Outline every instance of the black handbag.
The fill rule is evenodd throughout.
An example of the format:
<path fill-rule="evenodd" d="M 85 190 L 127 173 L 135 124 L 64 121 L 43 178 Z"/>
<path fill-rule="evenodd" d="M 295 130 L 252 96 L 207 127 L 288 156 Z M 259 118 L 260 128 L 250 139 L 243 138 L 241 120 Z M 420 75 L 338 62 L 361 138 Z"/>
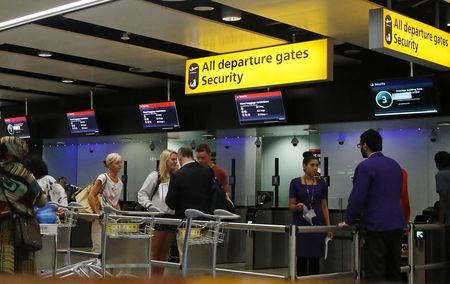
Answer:
<path fill-rule="evenodd" d="M 42 249 L 42 238 L 40 232 L 40 226 L 37 220 L 32 216 L 28 214 L 18 214 L 15 210 L 13 206 L 7 197 L 5 190 L 2 188 L 4 196 L 10 207 L 12 213 L 13 227 L 13 232 L 12 232 L 14 239 L 13 241 L 14 247 L 33 252 Z"/>
<path fill-rule="evenodd" d="M 28 251 L 36 251 L 42 249 L 42 238 L 40 232 L 40 226 L 38 222 L 34 217 L 27 214 L 25 215 L 21 215 L 13 213 L 14 242 L 14 246 Z"/>

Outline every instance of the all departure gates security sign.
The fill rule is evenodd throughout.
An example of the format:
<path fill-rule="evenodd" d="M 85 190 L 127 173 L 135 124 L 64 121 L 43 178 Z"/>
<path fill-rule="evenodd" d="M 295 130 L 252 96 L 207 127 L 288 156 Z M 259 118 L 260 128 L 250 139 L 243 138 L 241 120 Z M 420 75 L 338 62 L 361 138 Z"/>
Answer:
<path fill-rule="evenodd" d="M 448 70 L 450 67 L 450 34 L 434 27 L 412 19 L 386 9 L 381 8 L 379 9 L 370 10 L 370 24 L 369 47 L 374 50 L 406 60 L 441 70 Z"/>
<path fill-rule="evenodd" d="M 332 80 L 332 47 L 327 39 L 319 40 L 272 47 L 195 59 L 186 61 L 186 76 L 185 91 L 186 95 L 263 87 L 267 87 L 307 82 Z"/>

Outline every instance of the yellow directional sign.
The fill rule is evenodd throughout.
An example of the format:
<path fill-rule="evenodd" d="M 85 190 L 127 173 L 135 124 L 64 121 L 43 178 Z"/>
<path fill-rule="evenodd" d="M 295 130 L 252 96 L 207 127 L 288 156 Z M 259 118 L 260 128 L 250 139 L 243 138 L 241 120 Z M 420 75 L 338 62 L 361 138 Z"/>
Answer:
<path fill-rule="evenodd" d="M 189 95 L 261 87 L 268 87 L 300 83 L 332 80 L 333 53 L 332 46 L 327 39 L 323 39 L 260 49 L 187 60 L 186 65 L 185 94 Z"/>
<path fill-rule="evenodd" d="M 450 68 L 450 34 L 434 27 L 383 8 L 370 10 L 370 24 L 369 47 L 374 50 L 403 59 L 441 70 L 446 70 Z"/>

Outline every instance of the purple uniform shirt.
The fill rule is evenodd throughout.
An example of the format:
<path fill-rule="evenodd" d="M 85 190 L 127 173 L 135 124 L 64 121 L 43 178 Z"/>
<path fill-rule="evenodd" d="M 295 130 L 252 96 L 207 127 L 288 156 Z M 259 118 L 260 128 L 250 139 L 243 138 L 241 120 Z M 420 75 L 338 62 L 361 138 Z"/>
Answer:
<path fill-rule="evenodd" d="M 355 170 L 353 185 L 345 215 L 345 222 L 348 224 L 353 224 L 356 218 L 360 217 L 362 227 L 369 231 L 386 231 L 406 228 L 400 204 L 402 186 L 402 170 L 398 163 L 394 160 L 384 156 L 380 151 L 372 154 L 369 158 L 360 163 Z"/>

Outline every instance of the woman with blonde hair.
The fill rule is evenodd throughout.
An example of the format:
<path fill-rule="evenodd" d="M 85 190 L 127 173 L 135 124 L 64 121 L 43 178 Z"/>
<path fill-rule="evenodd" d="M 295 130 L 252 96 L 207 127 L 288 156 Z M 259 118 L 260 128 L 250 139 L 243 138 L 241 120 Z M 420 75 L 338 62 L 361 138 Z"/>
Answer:
<path fill-rule="evenodd" d="M 117 153 L 111 153 L 106 156 L 104 163 L 105 167 L 109 170 L 107 172 L 99 175 L 96 180 L 94 186 L 90 192 L 88 199 L 89 204 L 95 214 L 99 214 L 101 212 L 102 206 L 107 204 L 116 209 L 120 210 L 119 200 L 123 188 L 123 184 L 121 180 L 118 176 L 118 174 L 122 168 L 122 157 Z M 101 229 L 102 227 L 99 219 L 95 219 L 92 224 L 91 236 L 93 247 L 93 252 L 100 253 L 101 249 Z M 98 195 L 101 194 L 101 199 L 103 204 L 100 203 Z"/>
<path fill-rule="evenodd" d="M 160 155 L 159 171 L 152 171 L 147 177 L 138 193 L 138 201 L 143 207 L 147 209 L 153 205 L 165 213 L 160 217 L 165 218 L 172 218 L 175 212 L 169 208 L 165 202 L 165 197 L 166 197 L 171 174 L 178 169 L 178 163 L 177 152 L 166 149 Z M 176 226 L 169 225 L 157 224 L 155 227 L 154 235 L 152 240 L 151 257 L 154 260 L 167 261 L 170 248 L 175 239 L 176 231 Z M 161 276 L 164 272 L 164 268 L 152 266 L 152 276 Z"/>

